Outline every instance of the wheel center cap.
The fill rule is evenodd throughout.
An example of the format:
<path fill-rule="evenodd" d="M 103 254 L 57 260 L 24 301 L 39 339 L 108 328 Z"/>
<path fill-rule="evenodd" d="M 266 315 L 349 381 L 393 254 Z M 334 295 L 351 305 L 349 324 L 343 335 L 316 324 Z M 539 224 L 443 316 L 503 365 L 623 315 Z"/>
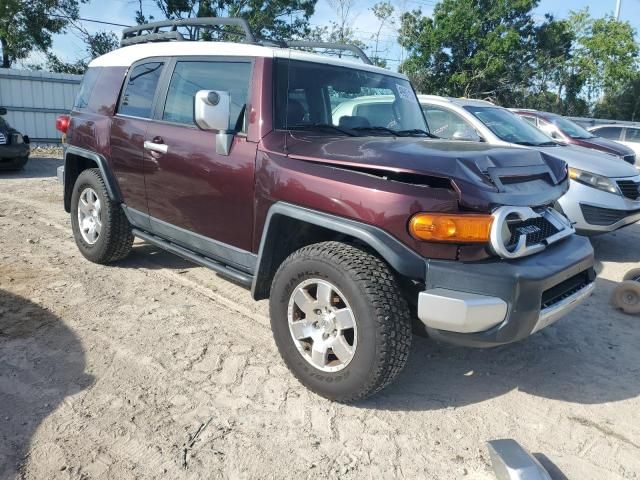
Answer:
<path fill-rule="evenodd" d="M 330 334 L 331 333 L 335 330 L 335 322 L 332 315 L 328 314 L 322 314 L 322 315 L 319 322 L 320 326 L 324 331 L 324 333 Z"/>

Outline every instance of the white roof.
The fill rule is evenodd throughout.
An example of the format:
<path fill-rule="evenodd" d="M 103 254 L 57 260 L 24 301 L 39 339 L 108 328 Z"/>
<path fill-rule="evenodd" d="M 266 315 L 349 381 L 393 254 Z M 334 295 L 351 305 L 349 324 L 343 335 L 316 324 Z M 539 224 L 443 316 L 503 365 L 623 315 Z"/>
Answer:
<path fill-rule="evenodd" d="M 238 56 L 247 57 L 288 58 L 299 60 L 354 68 L 393 76 L 406 79 L 404 75 L 379 67 L 363 63 L 358 60 L 346 59 L 306 52 L 300 50 L 240 43 L 222 42 L 187 42 L 169 41 L 167 42 L 153 42 L 123 47 L 108 53 L 93 60 L 88 66 L 93 67 L 109 67 L 122 66 L 127 67 L 136 61 L 148 58 L 167 56 L 209 56 L 213 55 L 231 57 Z"/>

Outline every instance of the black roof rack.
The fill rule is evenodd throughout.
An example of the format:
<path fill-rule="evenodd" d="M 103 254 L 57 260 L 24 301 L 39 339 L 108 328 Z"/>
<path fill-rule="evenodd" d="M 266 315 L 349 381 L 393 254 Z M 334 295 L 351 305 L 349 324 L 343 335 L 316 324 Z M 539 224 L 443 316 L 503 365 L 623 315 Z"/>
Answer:
<path fill-rule="evenodd" d="M 161 21 L 152 23 L 143 24 L 127 28 L 123 30 L 123 35 L 120 46 L 126 46 L 141 43 L 160 41 L 175 40 L 179 41 L 186 40 L 198 40 L 199 31 L 200 27 L 225 26 L 234 26 L 238 27 L 244 31 L 244 43 L 257 43 L 254 36 L 247 21 L 241 18 L 232 18 L 202 17 L 200 18 L 191 18 Z M 191 38 L 185 38 L 183 34 L 177 31 L 177 27 L 195 27 L 195 30 L 191 34 Z M 168 26 L 170 30 L 162 30 L 167 28 Z"/>
<path fill-rule="evenodd" d="M 195 41 L 201 39 L 199 31 L 202 27 L 227 26 L 239 27 L 244 33 L 244 43 L 285 48 L 318 49 L 349 51 L 357 56 L 365 63 L 371 65 L 371 61 L 362 49 L 355 45 L 313 41 L 300 41 L 296 40 L 286 41 L 257 40 L 253 34 L 247 21 L 242 18 L 203 17 L 161 21 L 152 23 L 143 24 L 123 29 L 123 35 L 120 45 L 121 47 L 143 43 L 165 41 Z M 194 28 L 187 32 L 188 38 L 179 31 L 177 27 Z"/>

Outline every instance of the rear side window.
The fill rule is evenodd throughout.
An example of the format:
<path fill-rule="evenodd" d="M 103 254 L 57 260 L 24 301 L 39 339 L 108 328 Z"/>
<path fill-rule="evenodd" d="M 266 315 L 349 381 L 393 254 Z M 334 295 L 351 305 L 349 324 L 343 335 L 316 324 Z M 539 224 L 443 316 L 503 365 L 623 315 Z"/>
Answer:
<path fill-rule="evenodd" d="M 528 116 L 522 115 L 521 114 L 521 118 L 522 118 L 532 125 L 535 126 L 537 126 L 536 118 Z"/>
<path fill-rule="evenodd" d="M 607 139 L 614 140 L 619 140 L 622 131 L 622 127 L 602 127 L 591 132 L 596 135 Z"/>
<path fill-rule="evenodd" d="M 474 129 L 468 123 L 456 114 L 447 110 L 429 106 L 423 106 L 423 110 L 431 133 L 441 138 L 450 139 L 458 132 L 470 131 Z"/>
<path fill-rule="evenodd" d="M 625 141 L 636 143 L 640 143 L 640 129 L 638 128 L 627 128 L 626 131 Z"/>
<path fill-rule="evenodd" d="M 135 66 L 131 72 L 120 104 L 119 113 L 125 115 L 144 118 L 150 118 L 152 115 L 152 108 L 156 90 L 162 72 L 163 62 L 150 62 Z"/>
<path fill-rule="evenodd" d="M 178 61 L 176 65 L 170 83 L 162 119 L 166 121 L 194 126 L 194 96 L 200 90 L 211 90 L 226 91 L 230 93 L 231 101 L 229 124 L 229 130 L 242 130 L 244 113 L 247 101 L 252 65 L 248 62 L 182 61 Z"/>
<path fill-rule="evenodd" d="M 97 81 L 102 70 L 100 67 L 94 67 L 88 69 L 84 75 L 81 84 L 80 90 L 77 96 L 73 107 L 78 110 L 86 108 L 89 104 L 89 100 L 93 89 Z"/>

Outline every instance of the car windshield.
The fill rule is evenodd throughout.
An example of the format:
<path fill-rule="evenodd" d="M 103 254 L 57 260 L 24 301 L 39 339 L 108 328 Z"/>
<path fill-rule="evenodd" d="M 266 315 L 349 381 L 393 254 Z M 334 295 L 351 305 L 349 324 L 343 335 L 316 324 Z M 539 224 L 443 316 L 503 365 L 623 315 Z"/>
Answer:
<path fill-rule="evenodd" d="M 276 68 L 275 120 L 277 128 L 292 130 L 311 130 L 324 133 L 357 136 L 374 135 L 429 136 L 426 123 L 416 96 L 409 82 L 403 78 L 360 69 L 318 63 L 279 59 Z"/>
<path fill-rule="evenodd" d="M 477 118 L 498 137 L 504 141 L 517 144 L 530 146 L 557 145 L 551 138 L 517 115 L 503 108 L 497 107 L 472 106 L 463 107 Z"/>
<path fill-rule="evenodd" d="M 556 126 L 565 134 L 574 139 L 585 139 L 592 138 L 595 136 L 585 129 L 574 122 L 566 118 L 558 116 L 553 116 L 548 119 Z"/>

